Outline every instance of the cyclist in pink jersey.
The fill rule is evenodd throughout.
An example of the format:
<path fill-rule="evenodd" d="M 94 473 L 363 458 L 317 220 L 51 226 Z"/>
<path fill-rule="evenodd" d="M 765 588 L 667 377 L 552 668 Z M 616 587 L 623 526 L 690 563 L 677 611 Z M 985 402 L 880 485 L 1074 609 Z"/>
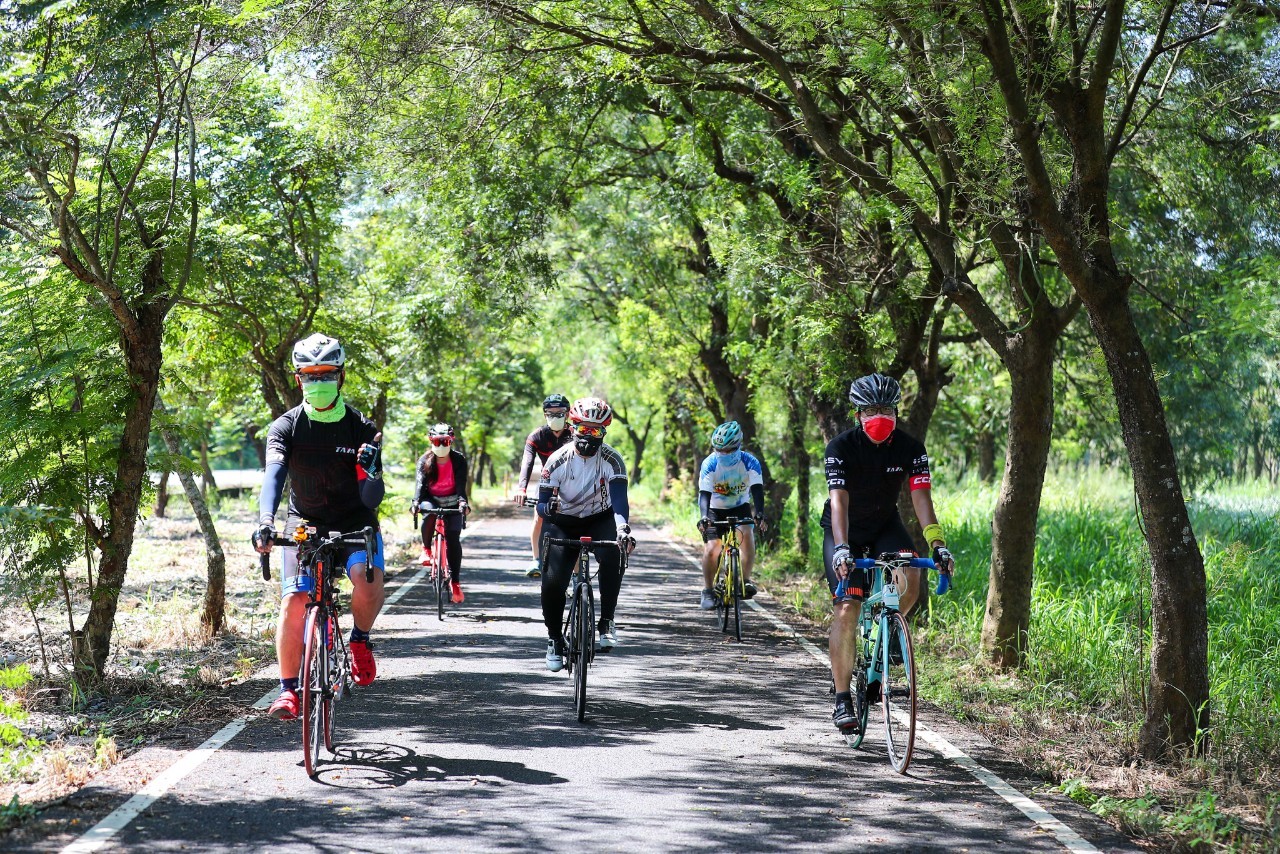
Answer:
<path fill-rule="evenodd" d="M 421 561 L 424 566 L 430 561 L 429 544 L 435 530 L 436 514 L 430 513 L 430 508 L 461 508 L 464 515 L 450 514 L 444 516 L 447 558 L 451 572 L 451 599 L 456 604 L 463 602 L 465 597 L 460 584 L 462 549 L 460 536 L 463 528 L 463 518 L 471 512 L 466 494 L 468 463 L 464 455 L 453 447 L 454 429 L 449 424 L 439 423 L 429 429 L 430 450 L 418 460 L 413 507 L 421 507 L 424 501 L 427 505 L 421 528 L 423 548 Z"/>

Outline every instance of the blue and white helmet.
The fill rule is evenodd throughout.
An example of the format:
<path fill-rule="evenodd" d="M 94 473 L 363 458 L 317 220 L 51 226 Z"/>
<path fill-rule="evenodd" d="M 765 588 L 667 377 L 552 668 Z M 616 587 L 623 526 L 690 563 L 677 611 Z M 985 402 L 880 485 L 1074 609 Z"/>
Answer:
<path fill-rule="evenodd" d="M 742 444 L 743 435 L 741 427 L 735 419 L 721 424 L 715 428 L 711 436 L 711 442 L 712 448 L 718 451 L 733 451 L 739 449 Z"/>

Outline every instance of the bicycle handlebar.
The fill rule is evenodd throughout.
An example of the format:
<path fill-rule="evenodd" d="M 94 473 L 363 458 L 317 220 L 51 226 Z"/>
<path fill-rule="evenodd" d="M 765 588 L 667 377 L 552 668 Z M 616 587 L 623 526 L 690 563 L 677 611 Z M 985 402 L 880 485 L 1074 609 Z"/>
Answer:
<path fill-rule="evenodd" d="M 284 537 L 276 533 L 272 539 L 272 547 L 295 547 L 307 543 L 316 542 L 311 551 L 338 544 L 363 545 L 365 549 L 365 574 L 366 582 L 373 583 L 374 567 L 373 559 L 377 554 L 377 530 L 372 526 L 366 526 L 359 530 L 322 538 L 315 542 L 310 536 L 301 542 L 289 537 Z M 260 565 L 264 580 L 270 580 L 270 553 L 259 553 Z"/>
<path fill-rule="evenodd" d="M 710 523 L 710 526 L 718 530 L 727 530 L 741 526 L 754 526 L 755 522 L 754 518 L 748 517 L 744 517 L 726 520 L 718 520 L 710 517 L 706 517 L 706 521 Z"/>
<path fill-rule="evenodd" d="M 934 591 L 936 595 L 945 595 L 950 589 L 951 576 L 950 572 L 944 571 L 930 558 L 917 556 L 911 552 L 887 552 L 882 554 L 877 558 L 854 558 L 853 563 L 855 568 L 862 569 L 873 569 L 879 566 L 903 567 L 908 566 L 925 569 L 939 569 L 938 587 Z M 834 595 L 838 598 L 843 596 L 848 576 L 847 573 L 845 578 L 841 580 Z"/>
<path fill-rule="evenodd" d="M 464 512 L 463 508 L 459 506 L 451 507 L 447 507 L 429 506 L 429 501 L 420 502 L 417 509 L 424 514 L 441 515 L 460 514 Z"/>

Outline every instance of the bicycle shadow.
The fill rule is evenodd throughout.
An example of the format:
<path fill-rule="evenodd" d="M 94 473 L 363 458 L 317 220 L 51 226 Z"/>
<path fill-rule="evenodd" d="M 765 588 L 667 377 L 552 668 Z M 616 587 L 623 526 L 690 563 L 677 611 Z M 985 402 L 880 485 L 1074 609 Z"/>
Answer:
<path fill-rule="evenodd" d="M 435 782 L 468 781 L 472 784 L 499 785 L 510 783 L 521 785 L 555 785 L 569 782 L 566 778 L 516 762 L 462 758 L 448 758 L 417 753 L 406 746 L 377 742 L 337 744 L 333 755 L 323 760 L 315 780 L 322 785 L 344 789 L 396 789 L 412 782 Z"/>

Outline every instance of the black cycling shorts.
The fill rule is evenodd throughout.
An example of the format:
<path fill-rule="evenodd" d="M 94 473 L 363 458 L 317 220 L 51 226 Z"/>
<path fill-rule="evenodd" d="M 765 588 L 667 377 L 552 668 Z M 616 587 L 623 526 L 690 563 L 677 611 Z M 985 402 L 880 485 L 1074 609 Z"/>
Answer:
<path fill-rule="evenodd" d="M 914 552 L 915 545 L 900 517 L 896 515 L 882 529 L 872 534 L 851 534 L 849 545 L 853 557 L 878 557 L 881 553 L 905 550 Z M 828 585 L 834 601 L 839 581 L 833 568 L 832 557 L 834 549 L 834 540 L 830 528 L 824 528 L 823 551 L 823 564 Z M 846 584 L 846 595 L 841 597 L 842 601 L 863 599 L 869 587 L 866 570 L 850 569 L 850 582 Z"/>
<path fill-rule="evenodd" d="M 721 522 L 733 520 L 739 520 L 739 526 L 746 525 L 754 525 L 752 506 L 749 502 L 730 508 L 709 508 L 713 520 Z M 703 534 L 704 543 L 722 539 L 722 531 L 712 528 Z"/>

